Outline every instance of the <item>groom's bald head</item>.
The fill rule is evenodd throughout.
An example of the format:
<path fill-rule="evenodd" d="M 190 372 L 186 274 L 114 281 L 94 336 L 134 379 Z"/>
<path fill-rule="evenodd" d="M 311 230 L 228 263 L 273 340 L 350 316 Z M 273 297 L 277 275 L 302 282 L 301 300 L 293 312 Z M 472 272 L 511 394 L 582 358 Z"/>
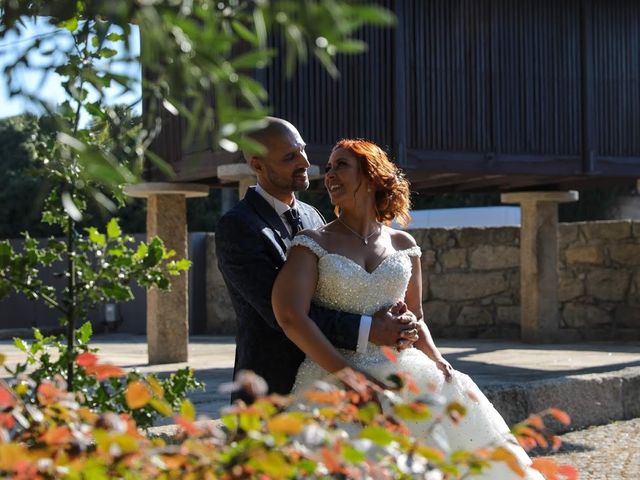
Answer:
<path fill-rule="evenodd" d="M 267 125 L 246 135 L 247 137 L 261 144 L 267 151 L 261 155 L 256 155 L 255 153 L 243 150 L 244 159 L 251 164 L 251 159 L 256 156 L 261 157 L 268 155 L 269 151 L 273 148 L 276 141 L 284 137 L 292 136 L 301 139 L 299 132 L 291 123 L 283 119 L 269 116 L 265 118 Z"/>
<path fill-rule="evenodd" d="M 244 150 L 243 153 L 246 161 L 255 173 L 262 188 L 275 197 L 280 199 L 287 204 L 291 204 L 293 199 L 292 192 L 306 190 L 309 186 L 309 180 L 307 171 L 309 164 L 305 150 L 306 145 L 297 129 L 288 121 L 274 117 L 266 117 L 266 126 L 247 135 L 247 137 L 259 143 L 264 147 L 265 151 L 261 153 L 255 153 Z"/>

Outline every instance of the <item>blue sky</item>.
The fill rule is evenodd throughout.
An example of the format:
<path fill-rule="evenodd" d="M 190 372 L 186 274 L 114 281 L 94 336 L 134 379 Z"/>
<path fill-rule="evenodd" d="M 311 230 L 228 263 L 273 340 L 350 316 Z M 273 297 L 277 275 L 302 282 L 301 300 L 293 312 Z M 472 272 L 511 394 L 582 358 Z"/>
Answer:
<path fill-rule="evenodd" d="M 8 64 L 13 62 L 24 53 L 26 47 L 32 43 L 27 40 L 37 36 L 48 38 L 47 34 L 59 29 L 48 23 L 46 18 L 40 18 L 34 23 L 30 23 L 17 34 L 11 33 L 0 40 L 0 71 Z M 65 93 L 61 86 L 61 77 L 53 72 L 46 77 L 38 70 L 22 68 L 16 75 L 16 80 L 22 87 L 44 99 L 53 106 L 57 105 L 65 99 Z M 29 100 L 21 97 L 9 97 L 9 87 L 8 78 L 4 75 L 0 75 L 0 119 L 26 112 L 41 113 L 41 107 Z M 33 54 L 28 58 L 32 63 L 40 65 L 51 63 L 52 59 L 57 65 L 64 62 L 63 56 L 56 50 L 69 46 L 71 41 L 69 37 L 57 35 L 55 40 L 44 40 L 42 46 L 53 51 L 48 55 Z M 121 89 L 113 86 L 106 90 L 107 99 L 111 103 L 132 103 L 140 97 L 140 85 L 138 84 L 135 90 L 122 95 Z M 123 64 L 115 55 L 107 66 L 115 72 L 140 77 L 140 68 L 138 64 Z M 139 39 L 138 30 L 134 26 L 132 30 L 131 43 L 134 55 L 139 55 Z M 141 107 L 139 103 L 135 108 L 140 112 Z"/>

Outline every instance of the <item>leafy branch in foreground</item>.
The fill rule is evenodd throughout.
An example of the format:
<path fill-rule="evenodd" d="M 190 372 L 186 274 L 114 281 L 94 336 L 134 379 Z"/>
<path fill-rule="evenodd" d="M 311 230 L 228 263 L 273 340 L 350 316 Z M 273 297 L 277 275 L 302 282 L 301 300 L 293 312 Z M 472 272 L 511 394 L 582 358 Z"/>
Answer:
<path fill-rule="evenodd" d="M 4 69 L 10 93 L 30 99 L 52 114 L 51 107 L 39 91 L 21 82 L 23 70 L 35 71 L 45 80 L 53 72 L 62 76 L 68 100 L 62 107 L 75 113 L 75 121 L 60 127 L 60 131 L 70 136 L 83 166 L 110 173 L 105 177 L 128 181 L 126 177 L 141 171 L 117 164 L 113 157 L 76 135 L 81 115 L 110 122 L 106 107 L 108 91 L 134 96 L 129 106 L 144 103 L 143 121 L 135 151 L 138 160 L 149 159 L 166 170 L 167 165 L 148 148 L 161 129 L 164 115 L 180 115 L 188 125 L 187 145 L 193 140 L 207 148 L 235 151 L 239 148 L 260 148 L 243 138 L 247 132 L 258 127 L 268 111 L 268 93 L 254 75 L 255 70 L 266 68 L 278 52 L 270 44 L 275 37 L 280 39 L 286 59 L 286 71 L 290 75 L 298 63 L 314 56 L 334 78 L 339 75 L 334 61 L 338 54 L 357 54 L 367 50 L 367 44 L 354 37 L 360 28 L 367 25 L 391 26 L 395 20 L 393 13 L 383 7 L 352 0 L 319 0 L 300 2 L 281 0 L 244 1 L 236 0 L 206 0 L 184 1 L 76 0 L 51 2 L 7 1 L 0 10 L 0 39 L 23 32 L 26 25 L 50 26 L 46 34 L 20 40 L 19 52 Z M 139 32 L 140 46 L 134 45 L 134 31 Z M 138 64 L 145 73 L 140 79 Z M 106 181 L 96 174 L 93 180 Z"/>
<path fill-rule="evenodd" d="M 294 479 L 303 478 L 380 478 L 463 479 L 483 471 L 493 462 L 505 463 L 518 476 L 524 475 L 513 453 L 504 447 L 487 446 L 473 451 L 457 451 L 449 453 L 411 437 L 404 421 L 443 421 L 431 414 L 431 405 L 411 398 L 405 387 L 399 392 L 381 391 L 363 377 L 351 374 L 353 389 L 345 390 L 325 383 L 303 394 L 304 401 L 275 395 L 258 398 L 254 404 L 248 406 L 240 402 L 224 410 L 219 422 L 196 416 L 195 408 L 188 399 L 172 409 L 155 379 L 130 380 L 124 394 L 128 407 L 133 411 L 150 407 L 163 414 L 172 415 L 179 429 L 178 434 L 170 439 L 148 438 L 137 429 L 135 421 L 128 414 L 98 413 L 79 404 L 80 394 L 69 393 L 54 382 L 41 383 L 33 392 L 29 387 L 0 384 L 0 474 L 17 478 L 136 478 L 140 479 L 163 478 L 245 479 L 252 478 Z M 86 374 L 103 378 L 123 376 L 123 372 L 112 365 L 100 363 L 93 354 L 84 354 L 76 360 Z M 545 459 L 534 459 L 534 465 L 550 479 L 577 479 L 576 469 Z M 528 435 L 538 446 L 541 438 L 549 438 L 542 416 L 532 416 L 513 430 L 530 429 L 536 435 Z M 392 401 L 393 413 L 384 413 L 366 392 L 375 389 Z M 466 413 L 458 404 L 443 407 L 444 417 L 458 422 Z M 238 381 L 258 392 L 264 384 L 255 375 L 247 373 Z M 563 412 L 552 409 L 544 412 L 563 422 L 569 420 Z"/>
<path fill-rule="evenodd" d="M 8 241 L 0 241 L 0 299 L 12 292 L 21 293 L 34 300 L 39 299 L 60 312 L 63 323 L 67 328 L 67 347 L 60 350 L 61 359 L 67 366 L 66 375 L 70 391 L 77 388 L 73 365 L 77 348 L 85 346 L 90 335 L 85 335 L 78 341 L 75 332 L 75 320 L 84 317 L 89 311 L 109 301 L 123 302 L 133 299 L 131 287 L 133 282 L 145 288 L 169 289 L 170 285 L 169 277 L 181 274 L 189 268 L 191 262 L 186 259 L 173 260 L 175 252 L 164 248 L 161 239 L 155 238 L 147 243 L 141 242 L 135 247 L 132 237 L 122 233 L 115 217 L 107 224 L 106 231 L 102 232 L 94 227 L 87 228 L 85 236 L 71 230 L 73 250 L 63 241 L 50 239 L 43 244 L 27 236 L 22 251 L 16 251 Z M 43 282 L 43 269 L 61 267 L 58 276 L 75 281 L 48 285 Z M 73 270 L 64 269 L 65 264 L 69 264 L 73 259 Z"/>

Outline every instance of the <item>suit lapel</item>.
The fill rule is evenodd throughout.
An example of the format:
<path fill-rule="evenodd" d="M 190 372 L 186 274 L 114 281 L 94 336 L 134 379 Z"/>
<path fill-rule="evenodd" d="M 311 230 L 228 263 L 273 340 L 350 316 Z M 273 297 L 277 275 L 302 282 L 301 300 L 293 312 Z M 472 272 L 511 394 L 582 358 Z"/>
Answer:
<path fill-rule="evenodd" d="M 256 212 L 278 235 L 275 236 L 280 243 L 281 248 L 285 251 L 287 250 L 287 245 L 284 239 L 288 239 L 289 237 L 288 231 L 279 216 L 272 207 L 261 195 L 256 192 L 254 188 L 250 187 L 247 192 L 244 198 L 253 208 Z"/>
<path fill-rule="evenodd" d="M 322 226 L 322 222 L 319 222 L 317 213 L 313 208 L 301 202 L 298 202 L 298 209 L 300 213 L 300 217 L 304 228 L 307 229 L 316 229 Z"/>

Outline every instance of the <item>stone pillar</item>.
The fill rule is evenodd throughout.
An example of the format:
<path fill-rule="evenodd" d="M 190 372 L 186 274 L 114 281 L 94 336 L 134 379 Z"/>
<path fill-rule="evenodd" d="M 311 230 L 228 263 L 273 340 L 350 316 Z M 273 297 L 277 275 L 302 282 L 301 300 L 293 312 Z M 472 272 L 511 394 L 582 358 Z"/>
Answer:
<path fill-rule="evenodd" d="M 169 291 L 163 291 L 153 288 L 147 291 L 147 335 L 149 364 L 188 362 L 188 274 L 185 273 L 170 279 L 171 286 Z M 167 249 L 176 251 L 176 259 L 188 257 L 187 243 L 186 198 L 206 197 L 210 191 L 207 185 L 193 184 L 159 183 L 144 183 L 125 187 L 125 193 L 133 197 L 147 198 L 147 238 L 157 236 L 162 239 Z"/>
<path fill-rule="evenodd" d="M 530 343 L 544 343 L 557 341 L 559 337 L 558 265 L 558 214 L 557 205 L 561 203 L 577 201 L 578 195 L 577 191 L 559 192 L 534 191 L 526 192 L 505 193 L 500 196 L 503 203 L 519 203 L 521 210 L 520 256 L 521 335 L 522 341 Z"/>
<path fill-rule="evenodd" d="M 221 183 L 238 182 L 238 194 L 240 199 L 244 198 L 246 192 L 249 187 L 257 183 L 257 178 L 255 173 L 247 163 L 238 163 L 234 164 L 228 164 L 219 166 L 217 170 L 217 175 Z M 308 169 L 309 178 L 314 180 L 322 177 L 319 167 L 315 165 L 311 165 Z"/>
<path fill-rule="evenodd" d="M 247 163 L 236 163 L 234 164 L 228 164 L 219 166 L 217 170 L 217 176 L 222 183 L 238 182 L 238 195 L 239 199 L 243 199 L 249 187 L 256 184 L 257 178 L 254 172 Z"/>

